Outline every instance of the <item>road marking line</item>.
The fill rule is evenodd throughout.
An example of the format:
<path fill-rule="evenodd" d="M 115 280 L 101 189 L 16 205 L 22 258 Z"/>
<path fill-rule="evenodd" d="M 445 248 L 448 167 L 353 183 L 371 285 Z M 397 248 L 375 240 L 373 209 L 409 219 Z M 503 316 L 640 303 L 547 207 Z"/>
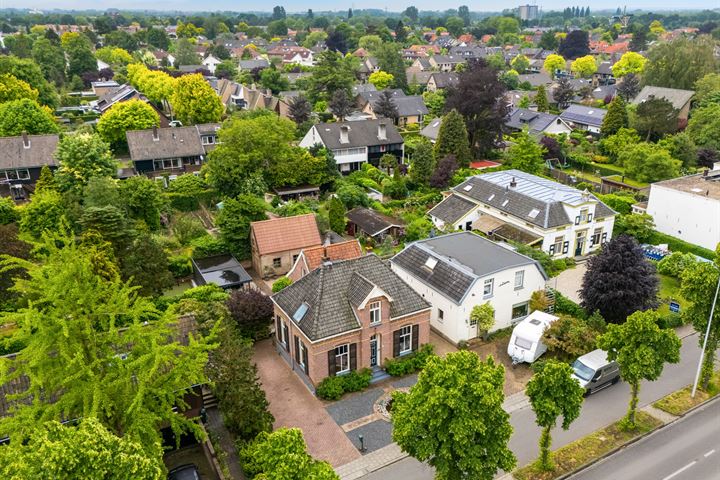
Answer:
<path fill-rule="evenodd" d="M 706 458 L 715 453 L 715 449 L 711 449 L 713 450 L 707 452 L 707 453 L 704 454 L 704 458 Z"/>
<path fill-rule="evenodd" d="M 676 476 L 690 468 L 695 464 L 698 462 L 694 461 L 690 463 L 681 468 L 670 475 L 664 478 L 663 480 L 668 480 Z"/>

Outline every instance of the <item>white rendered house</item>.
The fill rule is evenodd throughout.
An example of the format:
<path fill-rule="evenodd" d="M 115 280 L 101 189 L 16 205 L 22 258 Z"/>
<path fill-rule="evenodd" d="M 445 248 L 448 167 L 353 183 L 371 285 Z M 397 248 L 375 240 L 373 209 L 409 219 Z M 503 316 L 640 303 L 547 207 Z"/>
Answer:
<path fill-rule="evenodd" d="M 534 260 L 471 232 L 459 232 L 413 242 L 391 259 L 391 269 L 416 292 L 432 305 L 430 326 L 454 343 L 475 338 L 483 333 L 470 319 L 470 314 L 474 306 L 490 302 L 495 311 L 495 324 L 491 331 L 507 327 L 520 321 L 529 314 L 529 302 L 533 291 L 544 290 L 547 277 L 541 266 Z"/>
<path fill-rule="evenodd" d="M 506 170 L 474 176 L 452 189 L 452 193 L 428 212 L 435 226 L 443 231 L 468 230 L 478 229 L 492 238 L 517 241 L 540 248 L 552 256 L 559 258 L 584 256 L 597 250 L 611 238 L 616 213 L 593 195 L 562 184 L 517 170 Z"/>

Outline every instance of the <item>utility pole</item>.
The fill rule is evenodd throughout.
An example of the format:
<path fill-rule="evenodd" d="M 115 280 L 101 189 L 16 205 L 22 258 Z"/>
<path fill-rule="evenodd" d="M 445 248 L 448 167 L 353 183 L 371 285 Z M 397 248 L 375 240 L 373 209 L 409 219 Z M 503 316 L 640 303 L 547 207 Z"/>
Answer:
<path fill-rule="evenodd" d="M 708 323 L 705 335 L 702 349 L 693 387 L 691 394 L 691 397 L 694 398 L 698 385 L 701 372 L 702 366 L 706 352 L 706 350 L 708 339 L 710 333 L 711 325 L 717 301 L 720 290 L 720 274 L 718 278 L 718 283 L 715 294 L 710 313 L 708 320 Z"/>

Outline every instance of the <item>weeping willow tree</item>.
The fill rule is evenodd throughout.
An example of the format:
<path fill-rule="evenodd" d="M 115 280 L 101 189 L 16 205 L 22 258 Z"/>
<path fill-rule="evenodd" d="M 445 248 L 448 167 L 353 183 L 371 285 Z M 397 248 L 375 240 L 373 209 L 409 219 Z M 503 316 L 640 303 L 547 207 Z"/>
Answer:
<path fill-rule="evenodd" d="M 114 434 L 140 443 L 148 454 L 162 456 L 160 429 L 169 425 L 176 434 L 190 432 L 200 435 L 198 424 L 173 410 L 188 407 L 182 399 L 189 387 L 206 381 L 204 370 L 213 343 L 214 331 L 203 337 L 189 333 L 187 340 L 180 340 L 177 316 L 157 311 L 149 300 L 136 294 L 137 288 L 121 280 L 103 241 L 77 242 L 69 235 L 62 233 L 55 236 L 45 235 L 33 262 L 6 256 L 0 257 L 0 271 L 25 271 L 12 287 L 20 296 L 25 306 L 14 312 L 0 314 L 0 324 L 13 323 L 18 327 L 14 337 L 27 346 L 13 357 L 0 359 L 0 383 L 27 384 L 27 388 L 8 397 L 10 406 L 6 416 L 0 420 L 0 434 L 23 441 L 28 439 L 47 422 L 94 418 Z"/>

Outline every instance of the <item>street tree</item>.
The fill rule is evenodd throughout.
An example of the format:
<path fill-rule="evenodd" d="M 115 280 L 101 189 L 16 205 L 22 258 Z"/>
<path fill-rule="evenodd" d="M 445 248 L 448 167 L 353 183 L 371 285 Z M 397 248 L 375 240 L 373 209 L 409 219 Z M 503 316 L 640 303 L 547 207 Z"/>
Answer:
<path fill-rule="evenodd" d="M 681 342 L 673 329 L 661 329 L 658 325 L 658 312 L 652 311 L 639 311 L 629 316 L 623 325 L 608 325 L 607 330 L 604 334 L 598 337 L 597 346 L 607 352 L 608 360 L 618 362 L 621 377 L 631 386 L 631 397 L 627 414 L 623 421 L 623 426 L 628 429 L 636 429 L 635 417 L 641 380 L 654 381 L 658 379 L 662 373 L 665 363 L 678 363 L 680 359 L 680 352 Z"/>
<path fill-rule="evenodd" d="M 56 133 L 60 130 L 51 112 L 34 101 L 28 98 L 24 98 L 19 100 L 11 101 L 0 104 L 0 136 L 19 136 L 24 132 L 31 135 L 40 134 Z"/>
<path fill-rule="evenodd" d="M 642 250 L 634 239 L 627 235 L 620 235 L 604 245 L 599 254 L 589 259 L 579 294 L 584 308 L 592 313 L 597 310 L 608 323 L 623 323 L 628 316 L 634 312 L 657 307 L 658 280 L 654 266 L 646 259 Z"/>
<path fill-rule="evenodd" d="M 249 258 L 250 253 L 250 223 L 254 221 L 265 220 L 267 217 L 265 212 L 267 208 L 266 204 L 259 198 L 248 195 L 238 195 L 237 197 L 228 199 L 223 202 L 223 207 L 217 217 L 216 222 L 220 230 L 221 238 L 232 254 L 241 259 Z"/>
<path fill-rule="evenodd" d="M 627 128 L 629 124 L 627 109 L 626 105 L 622 97 L 618 95 L 610 102 L 607 113 L 603 120 L 601 128 L 601 133 L 603 137 L 614 135 L 622 128 Z"/>
<path fill-rule="evenodd" d="M 543 155 L 545 151 L 544 147 L 538 143 L 534 138 L 529 135 L 527 128 L 516 134 L 513 140 L 513 144 L 509 149 L 506 157 L 513 168 L 532 174 L 538 174 L 544 169 L 544 162 Z"/>
<path fill-rule="evenodd" d="M 429 358 L 415 386 L 408 393 L 394 392 L 393 397 L 393 440 L 406 452 L 415 458 L 432 466 L 436 471 L 437 478 L 491 480 L 499 470 L 510 471 L 516 464 L 516 458 L 507 446 L 512 432 L 508 414 L 502 408 L 503 400 L 504 368 L 490 357 L 484 362 L 472 351 L 459 351 L 442 358 L 435 356 Z"/>
<path fill-rule="evenodd" d="M 578 58 L 572 62 L 571 66 L 571 70 L 577 77 L 584 78 L 590 78 L 593 74 L 597 72 L 598 67 L 594 56 L 590 55 L 586 55 Z"/>
<path fill-rule="evenodd" d="M 132 478 L 142 478 L 150 480 L 160 480 L 165 478 L 165 469 L 161 455 L 150 455 L 144 451 L 143 445 L 131 436 L 118 436 L 114 434 L 93 417 L 82 419 L 77 427 L 71 424 L 64 425 L 57 421 L 52 421 L 40 426 L 31 432 L 26 442 L 12 442 L 0 451 L 0 473 L 7 478 L 31 478 L 42 479 L 51 476 L 58 478 L 101 478 L 109 480 L 118 480 Z M 161 451 L 159 444 L 154 451 Z"/>
<path fill-rule="evenodd" d="M 645 66 L 647 62 L 647 58 L 633 51 L 629 51 L 622 55 L 622 56 L 612 67 L 613 76 L 616 78 L 622 78 L 631 73 L 635 75 L 639 75 L 643 73 Z"/>
<path fill-rule="evenodd" d="M 56 180 L 61 190 L 65 191 L 74 190 L 80 192 L 90 179 L 94 177 L 111 177 L 117 175 L 117 164 L 110 151 L 110 146 L 97 135 L 89 133 L 76 133 L 78 134 L 64 136 L 60 141 L 54 156 L 60 165 L 55 175 Z"/>
<path fill-rule="evenodd" d="M 433 151 L 436 160 L 438 161 L 448 155 L 454 155 L 459 165 L 464 167 L 468 166 L 472 158 L 465 121 L 460 113 L 456 109 L 452 109 L 443 117 Z"/>
<path fill-rule="evenodd" d="M 684 318 L 691 322 L 695 330 L 699 333 L 698 338 L 700 346 L 704 343 L 715 293 L 719 281 L 720 255 L 720 246 L 716 250 L 715 264 L 707 262 L 695 262 L 689 265 L 683 272 L 681 276 L 681 293 L 690 304 L 683 313 Z M 707 389 L 711 377 L 714 371 L 715 360 L 717 351 L 720 344 L 720 308 L 716 305 L 712 320 L 702 364 L 700 383 L 702 388 Z"/>
<path fill-rule="evenodd" d="M 565 70 L 566 66 L 566 62 L 564 58 L 560 55 L 554 54 L 549 54 L 546 58 L 543 64 L 544 70 L 553 78 L 556 76 L 557 72 Z"/>
<path fill-rule="evenodd" d="M 413 183 L 419 186 L 427 185 L 435 167 L 435 163 L 433 153 L 433 146 L 427 138 L 422 137 L 415 147 L 412 157 L 412 161 L 409 174 Z"/>
<path fill-rule="evenodd" d="M 219 122 L 224 110 L 223 105 L 219 97 L 202 75 L 198 74 L 184 75 L 178 79 L 175 86 L 175 91 L 170 100 L 172 105 L 175 116 L 186 125 Z"/>
<path fill-rule="evenodd" d="M 29 301 L 17 311 L 0 313 L 0 320 L 18 325 L 14 337 L 27 346 L 13 358 L 2 357 L 0 368 L 0 381 L 5 384 L 24 378 L 28 386 L 17 398 L 8 415 L 0 419 L 0 429 L 20 444 L 32 437 L 33 432 L 47 421 L 95 418 L 115 435 L 131 438 L 140 443 L 145 453 L 154 458 L 162 458 L 161 428 L 169 425 L 176 434 L 186 432 L 201 436 L 197 423 L 176 412 L 187 407 L 183 399 L 189 387 L 207 382 L 204 371 L 213 339 L 212 331 L 206 336 L 190 334 L 187 342 L 181 341 L 177 326 L 178 318 L 170 312 L 160 314 L 149 300 L 135 295 L 135 289 L 115 276 L 97 270 L 97 259 L 91 250 L 77 243 L 72 235 L 61 234 L 44 238 L 36 263 L 7 257 L 0 261 L 3 267 L 26 268 L 27 276 L 16 280 L 15 289 Z"/>
<path fill-rule="evenodd" d="M 320 480 L 338 480 L 339 478 L 329 463 L 313 459 L 307 452 L 306 446 L 301 430 L 297 428 L 281 428 L 273 432 L 261 432 L 253 442 L 240 449 L 239 453 L 240 459 L 244 472 L 252 478 L 260 478 L 268 480 L 303 480 L 307 479 Z"/>
<path fill-rule="evenodd" d="M 144 130 L 160 124 L 159 114 L 147 103 L 137 99 L 130 100 L 116 103 L 101 116 L 98 122 L 97 127 L 98 132 L 102 138 L 114 148 L 127 148 L 126 132 L 133 130 Z"/>
<path fill-rule="evenodd" d="M 562 416 L 562 429 L 568 430 L 573 421 L 579 417 L 583 401 L 584 390 L 572 376 L 573 370 L 568 364 L 552 360 L 544 362 L 528 383 L 526 393 L 529 398 L 531 406 L 536 416 L 536 422 L 542 429 L 540 440 L 540 454 L 538 460 L 539 467 L 543 470 L 550 470 L 554 469 L 550 451 L 551 439 L 551 431 L 556 425 L 558 417 Z"/>

